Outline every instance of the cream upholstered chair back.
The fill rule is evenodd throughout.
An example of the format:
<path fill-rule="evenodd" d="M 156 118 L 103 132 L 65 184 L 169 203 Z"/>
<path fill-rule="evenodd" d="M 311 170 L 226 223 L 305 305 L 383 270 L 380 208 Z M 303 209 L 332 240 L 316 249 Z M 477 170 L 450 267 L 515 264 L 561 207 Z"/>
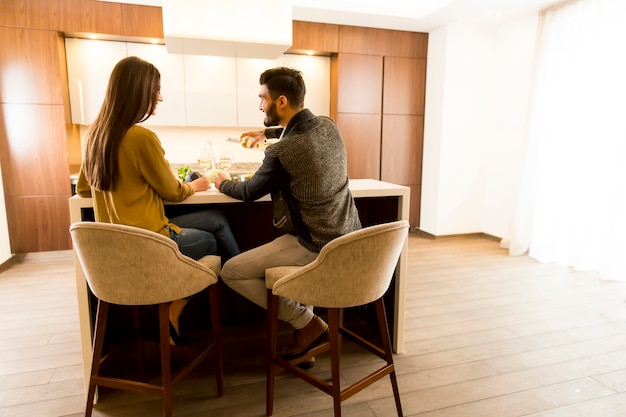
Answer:
<path fill-rule="evenodd" d="M 407 239 L 409 223 L 402 220 L 364 228 L 336 238 L 323 247 L 317 259 L 304 267 L 283 267 L 294 269 L 287 275 L 283 275 L 287 270 L 280 268 L 273 268 L 265 279 L 272 281 L 272 272 L 276 273 L 275 278 L 281 278 L 274 282 L 267 283 L 267 288 L 273 288 L 273 294 L 286 297 L 304 304 L 328 308 L 339 308 L 359 306 L 373 302 L 383 296 L 389 286 L 403 247 Z"/>
<path fill-rule="evenodd" d="M 71 225 L 70 230 L 75 250 L 91 290 L 98 299 L 114 304 L 127 305 L 143 305 L 158 304 L 188 297 L 217 282 L 217 275 L 220 271 L 220 256 L 208 256 L 196 261 L 181 254 L 175 242 L 160 234 L 132 226 L 95 222 L 78 222 Z"/>

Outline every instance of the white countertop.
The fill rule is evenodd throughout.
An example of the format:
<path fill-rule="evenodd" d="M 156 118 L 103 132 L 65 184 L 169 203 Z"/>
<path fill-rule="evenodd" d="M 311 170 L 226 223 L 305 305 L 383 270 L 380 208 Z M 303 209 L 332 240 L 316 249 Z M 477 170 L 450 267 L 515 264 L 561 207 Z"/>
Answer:
<path fill-rule="evenodd" d="M 410 190 L 409 187 L 381 181 L 370 179 L 352 179 L 350 182 L 350 189 L 354 198 L 375 197 L 401 196 L 408 200 Z M 213 188 L 206 191 L 197 192 L 180 203 L 166 202 L 166 204 L 199 204 L 222 203 L 237 203 L 241 201 L 228 196 L 220 192 L 217 189 Z M 92 207 L 92 198 L 82 198 L 77 195 L 71 197 L 69 202 L 71 209 L 76 209 Z M 256 201 L 270 201 L 270 196 L 267 195 Z"/>

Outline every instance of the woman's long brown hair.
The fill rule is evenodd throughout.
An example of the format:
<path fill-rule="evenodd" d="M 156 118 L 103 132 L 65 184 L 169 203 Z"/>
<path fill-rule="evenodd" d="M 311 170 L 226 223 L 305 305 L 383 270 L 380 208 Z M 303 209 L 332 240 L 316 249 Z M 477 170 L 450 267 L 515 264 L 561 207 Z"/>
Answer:
<path fill-rule="evenodd" d="M 130 56 L 117 63 L 113 70 L 108 83 L 104 101 L 98 115 L 87 131 L 83 170 L 88 183 L 97 190 L 104 191 L 114 190 L 117 182 L 118 170 L 118 157 L 120 144 L 125 134 L 132 126 L 149 118 L 153 111 L 159 97 L 160 89 L 160 74 L 154 65 L 139 58 Z"/>

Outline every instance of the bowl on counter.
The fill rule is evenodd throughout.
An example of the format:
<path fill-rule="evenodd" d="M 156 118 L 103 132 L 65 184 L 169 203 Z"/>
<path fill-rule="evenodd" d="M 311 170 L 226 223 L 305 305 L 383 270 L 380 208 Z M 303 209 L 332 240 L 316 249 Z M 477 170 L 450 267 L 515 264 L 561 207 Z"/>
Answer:
<path fill-rule="evenodd" d="M 231 173 L 231 180 L 235 182 L 243 182 L 251 178 L 254 174 L 252 173 L 234 173 L 236 174 Z"/>

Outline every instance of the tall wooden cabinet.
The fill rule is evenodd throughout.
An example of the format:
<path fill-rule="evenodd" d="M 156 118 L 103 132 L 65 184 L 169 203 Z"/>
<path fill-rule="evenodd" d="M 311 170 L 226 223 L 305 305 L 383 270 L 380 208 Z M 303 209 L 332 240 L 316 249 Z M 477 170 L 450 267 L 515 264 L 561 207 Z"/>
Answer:
<path fill-rule="evenodd" d="M 367 28 L 340 26 L 338 33 L 338 52 L 332 59 L 335 90 L 332 95 L 331 114 L 337 122 L 346 143 L 350 178 L 374 178 L 411 187 L 410 227 L 419 227 L 419 219 L 424 113 L 427 34 Z"/>
<path fill-rule="evenodd" d="M 336 106 L 330 106 L 336 108 L 336 113 L 331 115 L 336 121 L 346 144 L 348 160 L 348 173 L 351 178 L 365 178 L 380 179 L 381 151 L 381 139 L 380 141 L 383 80 L 383 58 L 379 56 L 340 53 L 333 57 L 332 64 L 337 67 L 338 75 L 337 89 L 332 96 L 336 101 Z"/>
<path fill-rule="evenodd" d="M 0 85 L 0 153 L 11 253 L 22 253 L 71 249 L 71 241 L 68 229 L 70 224 L 68 200 L 71 195 L 69 158 L 75 151 L 68 148 L 68 141 L 78 145 L 78 129 L 71 124 L 64 38 L 64 33 L 93 32 L 114 36 L 163 38 L 161 8 L 86 0 L 1 0 L 0 5 L 0 70 L 2 81 Z"/>
<path fill-rule="evenodd" d="M 0 153 L 9 232 L 11 240 L 11 252 L 16 253 L 66 249 L 70 247 L 68 199 L 71 194 L 66 140 L 65 77 L 64 71 L 65 65 L 58 52 L 63 40 L 55 32 L 44 30 L 26 30 L 10 27 L 0 27 L 0 41 L 3 46 L 0 55 L 0 65 L 2 76 L 2 86 L 0 92 Z"/>

